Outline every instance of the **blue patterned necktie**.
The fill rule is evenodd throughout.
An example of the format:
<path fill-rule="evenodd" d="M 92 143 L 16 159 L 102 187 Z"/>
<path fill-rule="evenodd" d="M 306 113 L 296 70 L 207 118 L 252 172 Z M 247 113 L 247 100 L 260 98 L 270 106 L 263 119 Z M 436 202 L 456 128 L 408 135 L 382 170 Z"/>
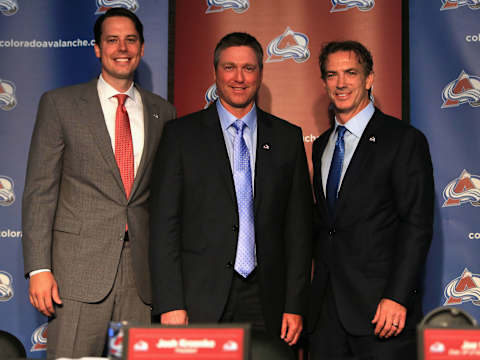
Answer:
<path fill-rule="evenodd" d="M 338 189 L 341 176 L 344 157 L 345 153 L 344 136 L 346 129 L 344 126 L 338 126 L 337 129 L 338 133 L 336 142 L 334 152 L 331 163 L 327 181 L 326 190 L 328 208 L 331 216 L 334 217 L 335 211 L 336 202 L 338 194 Z"/>
<path fill-rule="evenodd" d="M 232 125 L 236 130 L 236 135 L 234 139 L 233 153 L 234 157 L 233 166 L 233 174 L 238 208 L 239 220 L 239 228 L 236 257 L 234 269 L 241 275 L 246 278 L 255 268 L 255 236 L 254 223 L 253 200 L 252 181 L 249 152 L 243 136 L 243 132 L 246 125 L 242 120 L 237 120 Z"/>

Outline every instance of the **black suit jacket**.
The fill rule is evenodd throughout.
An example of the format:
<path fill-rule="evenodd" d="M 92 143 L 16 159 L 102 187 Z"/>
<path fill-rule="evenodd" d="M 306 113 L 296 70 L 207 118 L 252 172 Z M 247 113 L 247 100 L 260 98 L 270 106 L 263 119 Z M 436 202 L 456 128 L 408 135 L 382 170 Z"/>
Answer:
<path fill-rule="evenodd" d="M 220 320 L 231 287 L 236 250 L 239 221 L 232 172 L 216 107 L 215 104 L 207 109 L 168 123 L 165 128 L 153 170 L 151 206 L 151 266 L 153 286 L 153 313 L 162 313 L 177 309 L 187 309 L 190 322 L 215 322 Z M 266 324 L 270 330 L 279 333 L 282 313 L 286 312 L 305 315 L 307 308 L 311 245 L 312 196 L 304 147 L 300 128 L 257 109 L 257 141 L 254 190 L 255 230 L 259 280 Z"/>
<path fill-rule="evenodd" d="M 433 221 L 433 202 L 434 194 L 432 166 L 427 141 L 421 132 L 406 123 L 384 114 L 376 109 L 362 136 L 342 182 L 338 196 L 336 214 L 333 220 L 329 215 L 322 185 L 321 158 L 332 130 L 326 132 L 313 143 L 314 188 L 317 201 L 316 212 L 316 239 L 314 243 L 315 268 L 313 281 L 309 327 L 314 328 L 317 319 L 328 278 L 330 278 L 340 320 L 347 331 L 355 335 L 373 334 L 372 321 L 380 298 L 389 298 L 407 307 L 406 328 L 413 328 L 422 316 L 419 277 L 431 242 Z"/>

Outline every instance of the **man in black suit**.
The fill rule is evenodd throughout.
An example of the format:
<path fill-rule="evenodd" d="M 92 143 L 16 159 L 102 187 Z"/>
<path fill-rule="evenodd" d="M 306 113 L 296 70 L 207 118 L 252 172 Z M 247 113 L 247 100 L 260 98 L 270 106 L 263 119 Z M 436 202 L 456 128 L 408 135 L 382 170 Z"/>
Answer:
<path fill-rule="evenodd" d="M 153 312 L 161 314 L 162 324 L 183 324 L 197 322 L 251 322 L 254 330 L 265 331 L 292 344 L 296 342 L 302 327 L 308 293 L 311 246 L 312 197 L 303 140 L 300 128 L 263 111 L 256 106 L 255 99 L 261 83 L 263 51 L 257 40 L 246 33 L 231 33 L 222 38 L 215 49 L 214 60 L 216 86 L 219 99 L 207 109 L 171 122 L 165 128 L 153 172 L 151 202 L 151 270 L 153 274 Z"/>
<path fill-rule="evenodd" d="M 333 126 L 315 141 L 313 146 L 314 188 L 317 202 L 316 211 L 314 255 L 315 263 L 309 322 L 312 359 L 416 359 L 415 327 L 421 316 L 420 275 L 432 237 L 433 203 L 434 196 L 432 166 L 427 141 L 422 133 L 405 122 L 384 114 L 374 106 L 369 97 L 374 78 L 372 57 L 368 50 L 357 41 L 330 42 L 323 47 L 319 58 L 323 82 L 335 115 Z"/>

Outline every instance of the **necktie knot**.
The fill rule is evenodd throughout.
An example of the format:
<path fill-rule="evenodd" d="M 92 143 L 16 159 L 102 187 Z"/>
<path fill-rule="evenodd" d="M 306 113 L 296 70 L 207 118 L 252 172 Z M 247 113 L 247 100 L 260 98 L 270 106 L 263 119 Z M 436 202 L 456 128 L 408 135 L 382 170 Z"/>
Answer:
<path fill-rule="evenodd" d="M 126 99 L 129 96 L 125 94 L 118 94 L 114 96 L 116 97 L 118 101 L 118 105 L 120 106 L 124 106 Z"/>
<path fill-rule="evenodd" d="M 238 134 L 243 135 L 244 127 L 245 129 L 246 125 L 242 120 L 237 120 L 231 125 L 236 129 L 237 133 Z"/>
<path fill-rule="evenodd" d="M 337 141 L 337 142 L 339 141 L 343 141 L 344 135 L 346 131 L 346 127 L 342 126 L 338 126 L 337 129 L 338 134 Z"/>

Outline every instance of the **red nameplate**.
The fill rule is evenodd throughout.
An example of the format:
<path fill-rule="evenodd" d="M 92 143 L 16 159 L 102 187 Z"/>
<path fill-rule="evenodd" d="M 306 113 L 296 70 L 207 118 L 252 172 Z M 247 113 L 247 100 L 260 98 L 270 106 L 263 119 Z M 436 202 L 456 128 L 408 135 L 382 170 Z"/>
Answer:
<path fill-rule="evenodd" d="M 216 359 L 229 360 L 243 360 L 247 359 L 248 351 L 248 341 L 246 338 L 246 329 L 242 327 L 212 327 L 156 327 L 144 328 L 131 326 L 127 328 L 124 346 L 124 359 L 131 360 L 164 359 L 172 360 L 176 359 L 189 360 L 198 360 L 205 359 L 212 360 Z"/>
<path fill-rule="evenodd" d="M 428 328 L 423 330 L 423 342 L 424 360 L 448 360 L 452 359 L 465 360 L 471 360 L 476 359 L 480 360 L 480 329 L 476 328 L 468 329 L 437 329 Z"/>

